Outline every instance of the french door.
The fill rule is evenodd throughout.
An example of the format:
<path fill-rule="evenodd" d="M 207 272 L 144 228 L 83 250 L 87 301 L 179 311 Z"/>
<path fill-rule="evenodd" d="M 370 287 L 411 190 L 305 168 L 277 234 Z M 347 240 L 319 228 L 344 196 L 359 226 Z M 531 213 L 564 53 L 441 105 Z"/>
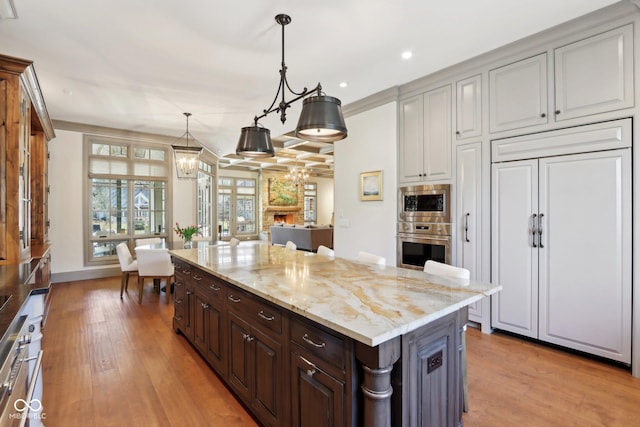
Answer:
<path fill-rule="evenodd" d="M 239 237 L 257 236 L 257 231 L 256 204 L 257 204 L 256 189 L 256 179 L 240 178 L 220 177 L 218 183 L 218 224 L 219 238 L 223 240 L 228 240 L 232 237 Z"/>

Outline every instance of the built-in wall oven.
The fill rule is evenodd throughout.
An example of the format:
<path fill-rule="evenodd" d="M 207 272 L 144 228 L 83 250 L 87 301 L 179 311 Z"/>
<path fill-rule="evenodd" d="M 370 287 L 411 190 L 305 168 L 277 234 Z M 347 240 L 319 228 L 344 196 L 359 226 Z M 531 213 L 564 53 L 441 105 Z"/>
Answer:
<path fill-rule="evenodd" d="M 451 258 L 450 188 L 449 184 L 399 187 L 398 200 L 399 218 L 397 232 L 397 263 L 399 267 L 415 269 L 423 269 L 425 262 L 429 260 L 450 264 Z"/>

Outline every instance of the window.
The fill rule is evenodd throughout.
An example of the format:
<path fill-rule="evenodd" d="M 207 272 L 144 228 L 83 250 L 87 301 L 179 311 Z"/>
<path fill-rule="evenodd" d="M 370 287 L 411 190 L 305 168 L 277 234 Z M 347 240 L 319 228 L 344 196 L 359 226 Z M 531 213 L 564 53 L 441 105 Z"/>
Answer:
<path fill-rule="evenodd" d="M 215 234 L 214 227 L 215 215 L 213 202 L 215 193 L 214 169 L 214 166 L 204 161 L 200 161 L 197 182 L 197 224 L 201 226 L 201 233 L 203 237 L 211 237 Z"/>
<path fill-rule="evenodd" d="M 304 183 L 304 222 L 307 223 L 307 222 L 314 223 L 317 221 L 317 183 Z"/>
<path fill-rule="evenodd" d="M 134 245 L 134 239 L 152 236 L 166 238 L 167 206 L 167 192 L 170 169 L 166 147 L 143 146 L 130 141 L 112 138 L 92 136 L 85 136 L 85 155 L 88 180 L 86 190 L 88 200 L 85 221 L 87 233 L 85 257 L 87 265 L 113 263 L 117 258 L 115 247 L 122 242 L 127 242 L 131 249 Z"/>
<path fill-rule="evenodd" d="M 256 179 L 220 177 L 218 181 L 218 221 L 221 231 L 221 237 L 229 237 L 243 235 L 254 235 L 257 233 L 256 214 Z"/>

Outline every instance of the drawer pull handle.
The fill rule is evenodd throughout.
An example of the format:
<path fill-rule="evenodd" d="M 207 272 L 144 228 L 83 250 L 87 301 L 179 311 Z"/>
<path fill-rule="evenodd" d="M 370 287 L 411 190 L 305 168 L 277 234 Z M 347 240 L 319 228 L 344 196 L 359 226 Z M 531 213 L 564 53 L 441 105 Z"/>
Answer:
<path fill-rule="evenodd" d="M 273 321 L 275 318 L 275 316 L 270 315 L 266 315 L 262 309 L 258 314 L 258 316 L 265 320 L 269 321 Z"/>
<path fill-rule="evenodd" d="M 174 282 L 174 286 L 176 287 L 180 287 L 184 285 L 183 284 L 182 282 Z"/>
<path fill-rule="evenodd" d="M 184 301 L 182 299 L 176 298 L 175 300 L 174 298 L 174 303 L 176 304 L 180 304 Z"/>
<path fill-rule="evenodd" d="M 216 292 L 221 290 L 221 288 L 216 286 L 215 284 L 212 284 L 208 287 L 213 290 L 216 291 Z"/>
<path fill-rule="evenodd" d="M 190 270 L 186 269 L 183 269 L 182 272 L 183 274 L 190 275 Z"/>
<path fill-rule="evenodd" d="M 194 274 L 193 277 L 193 279 L 197 281 L 201 281 L 202 279 L 202 277 L 201 277 L 196 274 Z"/>
<path fill-rule="evenodd" d="M 242 300 L 239 298 L 237 298 L 232 295 L 229 295 L 228 298 L 228 300 L 234 303 L 238 303 Z"/>
<path fill-rule="evenodd" d="M 301 356 L 297 356 L 302 360 L 308 365 L 309 365 L 310 369 L 307 369 L 306 373 L 309 377 L 313 377 L 313 376 L 316 372 L 317 367 L 316 365 L 305 358 Z"/>
<path fill-rule="evenodd" d="M 326 347 L 326 345 L 323 341 L 319 344 L 315 342 L 308 337 L 308 334 L 305 333 L 302 338 L 303 338 L 304 341 L 313 346 L 317 348 L 322 348 Z"/>
<path fill-rule="evenodd" d="M 177 316 L 174 318 L 178 321 L 182 321 L 183 317 L 181 316 Z"/>

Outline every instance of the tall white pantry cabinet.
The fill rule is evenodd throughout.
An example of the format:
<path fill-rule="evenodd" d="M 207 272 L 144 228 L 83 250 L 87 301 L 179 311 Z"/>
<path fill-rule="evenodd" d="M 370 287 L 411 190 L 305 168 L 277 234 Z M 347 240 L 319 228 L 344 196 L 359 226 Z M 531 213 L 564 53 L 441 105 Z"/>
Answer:
<path fill-rule="evenodd" d="M 492 163 L 492 280 L 503 285 L 503 290 L 492 298 L 492 326 L 501 329 L 626 363 L 631 363 L 632 282 L 631 278 L 631 119 L 616 121 L 493 141 Z"/>

